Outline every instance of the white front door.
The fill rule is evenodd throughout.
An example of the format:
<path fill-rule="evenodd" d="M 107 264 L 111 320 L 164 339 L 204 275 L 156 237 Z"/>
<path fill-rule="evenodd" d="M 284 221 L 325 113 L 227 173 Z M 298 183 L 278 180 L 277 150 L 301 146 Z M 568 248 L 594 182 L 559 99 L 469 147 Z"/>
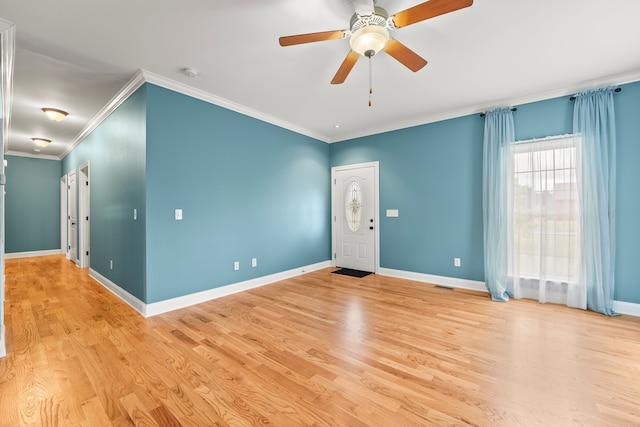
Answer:
<path fill-rule="evenodd" d="M 335 266 L 370 272 L 376 272 L 377 250 L 376 246 L 378 217 L 377 212 L 377 163 L 373 164 L 358 165 L 333 168 L 333 200 L 334 256 Z"/>
<path fill-rule="evenodd" d="M 76 178 L 76 173 L 73 169 L 68 175 L 67 189 L 68 213 L 68 254 L 70 260 L 77 262 L 77 201 Z"/>

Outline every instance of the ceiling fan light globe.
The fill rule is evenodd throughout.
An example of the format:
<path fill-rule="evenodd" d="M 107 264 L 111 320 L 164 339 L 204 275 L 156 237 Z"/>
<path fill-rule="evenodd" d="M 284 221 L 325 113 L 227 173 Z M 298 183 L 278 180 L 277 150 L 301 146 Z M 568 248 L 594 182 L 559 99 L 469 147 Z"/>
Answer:
<path fill-rule="evenodd" d="M 385 27 L 374 25 L 367 25 L 362 27 L 353 33 L 350 39 L 350 46 L 353 51 L 363 56 L 374 56 L 368 51 L 373 51 L 375 54 L 386 47 L 389 41 L 389 32 Z"/>

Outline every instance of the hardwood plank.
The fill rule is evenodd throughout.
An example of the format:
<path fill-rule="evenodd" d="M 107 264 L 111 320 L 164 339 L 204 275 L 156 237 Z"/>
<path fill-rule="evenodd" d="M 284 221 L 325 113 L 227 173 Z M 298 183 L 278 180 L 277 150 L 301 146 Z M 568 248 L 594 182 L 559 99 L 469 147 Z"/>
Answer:
<path fill-rule="evenodd" d="M 160 427 L 149 412 L 155 408 L 150 409 L 143 404 L 135 393 L 131 393 L 119 399 L 126 410 L 129 417 L 134 425 L 142 427 Z"/>
<path fill-rule="evenodd" d="M 627 316 L 611 318 L 588 312 L 524 300 L 493 304 L 484 292 L 440 289 L 428 284 L 373 275 L 358 279 L 335 275 L 326 269 L 147 319 L 142 317 L 61 256 L 6 260 L 5 312 L 8 356 L 0 361 L 0 426 L 119 426 L 148 425 L 169 426 L 206 425 L 229 426 L 423 426 L 640 425 L 640 346 L 640 319 Z"/>
<path fill-rule="evenodd" d="M 0 426 L 5 427 L 10 427 L 19 425 L 18 409 L 18 405 L 16 405 L 17 388 L 15 371 L 13 367 L 13 358 L 6 357 L 0 360 Z"/>
<path fill-rule="evenodd" d="M 82 409 L 86 420 L 85 424 L 86 426 L 97 427 L 112 425 L 112 422 L 109 418 L 106 412 L 97 397 L 94 397 L 82 403 Z"/>
<path fill-rule="evenodd" d="M 161 405 L 154 409 L 150 411 L 153 418 L 157 421 L 160 426 L 167 427 L 182 427 L 183 424 L 178 421 L 173 414 L 168 409 L 165 405 Z"/>

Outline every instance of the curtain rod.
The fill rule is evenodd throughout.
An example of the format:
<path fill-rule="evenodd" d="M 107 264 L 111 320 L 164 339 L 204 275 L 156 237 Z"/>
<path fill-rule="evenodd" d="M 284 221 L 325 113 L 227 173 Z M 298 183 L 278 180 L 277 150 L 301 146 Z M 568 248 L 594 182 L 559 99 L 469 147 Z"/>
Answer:
<path fill-rule="evenodd" d="M 486 113 L 485 112 L 481 112 L 483 113 L 480 113 L 480 117 L 485 117 Z M 517 109 L 518 108 L 514 107 L 512 108 L 511 109 L 512 113 L 513 112 L 517 111 Z"/>
<path fill-rule="evenodd" d="M 623 90 L 619 87 L 615 89 L 614 88 L 614 92 L 620 92 Z M 572 96 L 568 99 L 571 101 L 575 101 L 576 100 L 576 96 Z"/>
<path fill-rule="evenodd" d="M 531 138 L 526 140 L 522 140 L 516 141 L 512 144 L 526 144 L 530 143 L 543 142 L 555 140 L 574 138 L 578 136 L 575 134 L 563 134 L 561 135 L 557 135 L 538 138 Z"/>

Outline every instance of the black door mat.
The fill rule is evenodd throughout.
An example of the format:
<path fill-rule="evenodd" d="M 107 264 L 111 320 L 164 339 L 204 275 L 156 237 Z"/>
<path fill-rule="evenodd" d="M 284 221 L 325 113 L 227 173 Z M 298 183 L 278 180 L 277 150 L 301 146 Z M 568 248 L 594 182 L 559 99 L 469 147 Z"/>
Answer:
<path fill-rule="evenodd" d="M 333 271 L 332 273 L 344 275 L 352 277 L 362 278 L 373 273 L 369 272 L 357 270 L 346 268 L 341 268 L 341 269 Z"/>

